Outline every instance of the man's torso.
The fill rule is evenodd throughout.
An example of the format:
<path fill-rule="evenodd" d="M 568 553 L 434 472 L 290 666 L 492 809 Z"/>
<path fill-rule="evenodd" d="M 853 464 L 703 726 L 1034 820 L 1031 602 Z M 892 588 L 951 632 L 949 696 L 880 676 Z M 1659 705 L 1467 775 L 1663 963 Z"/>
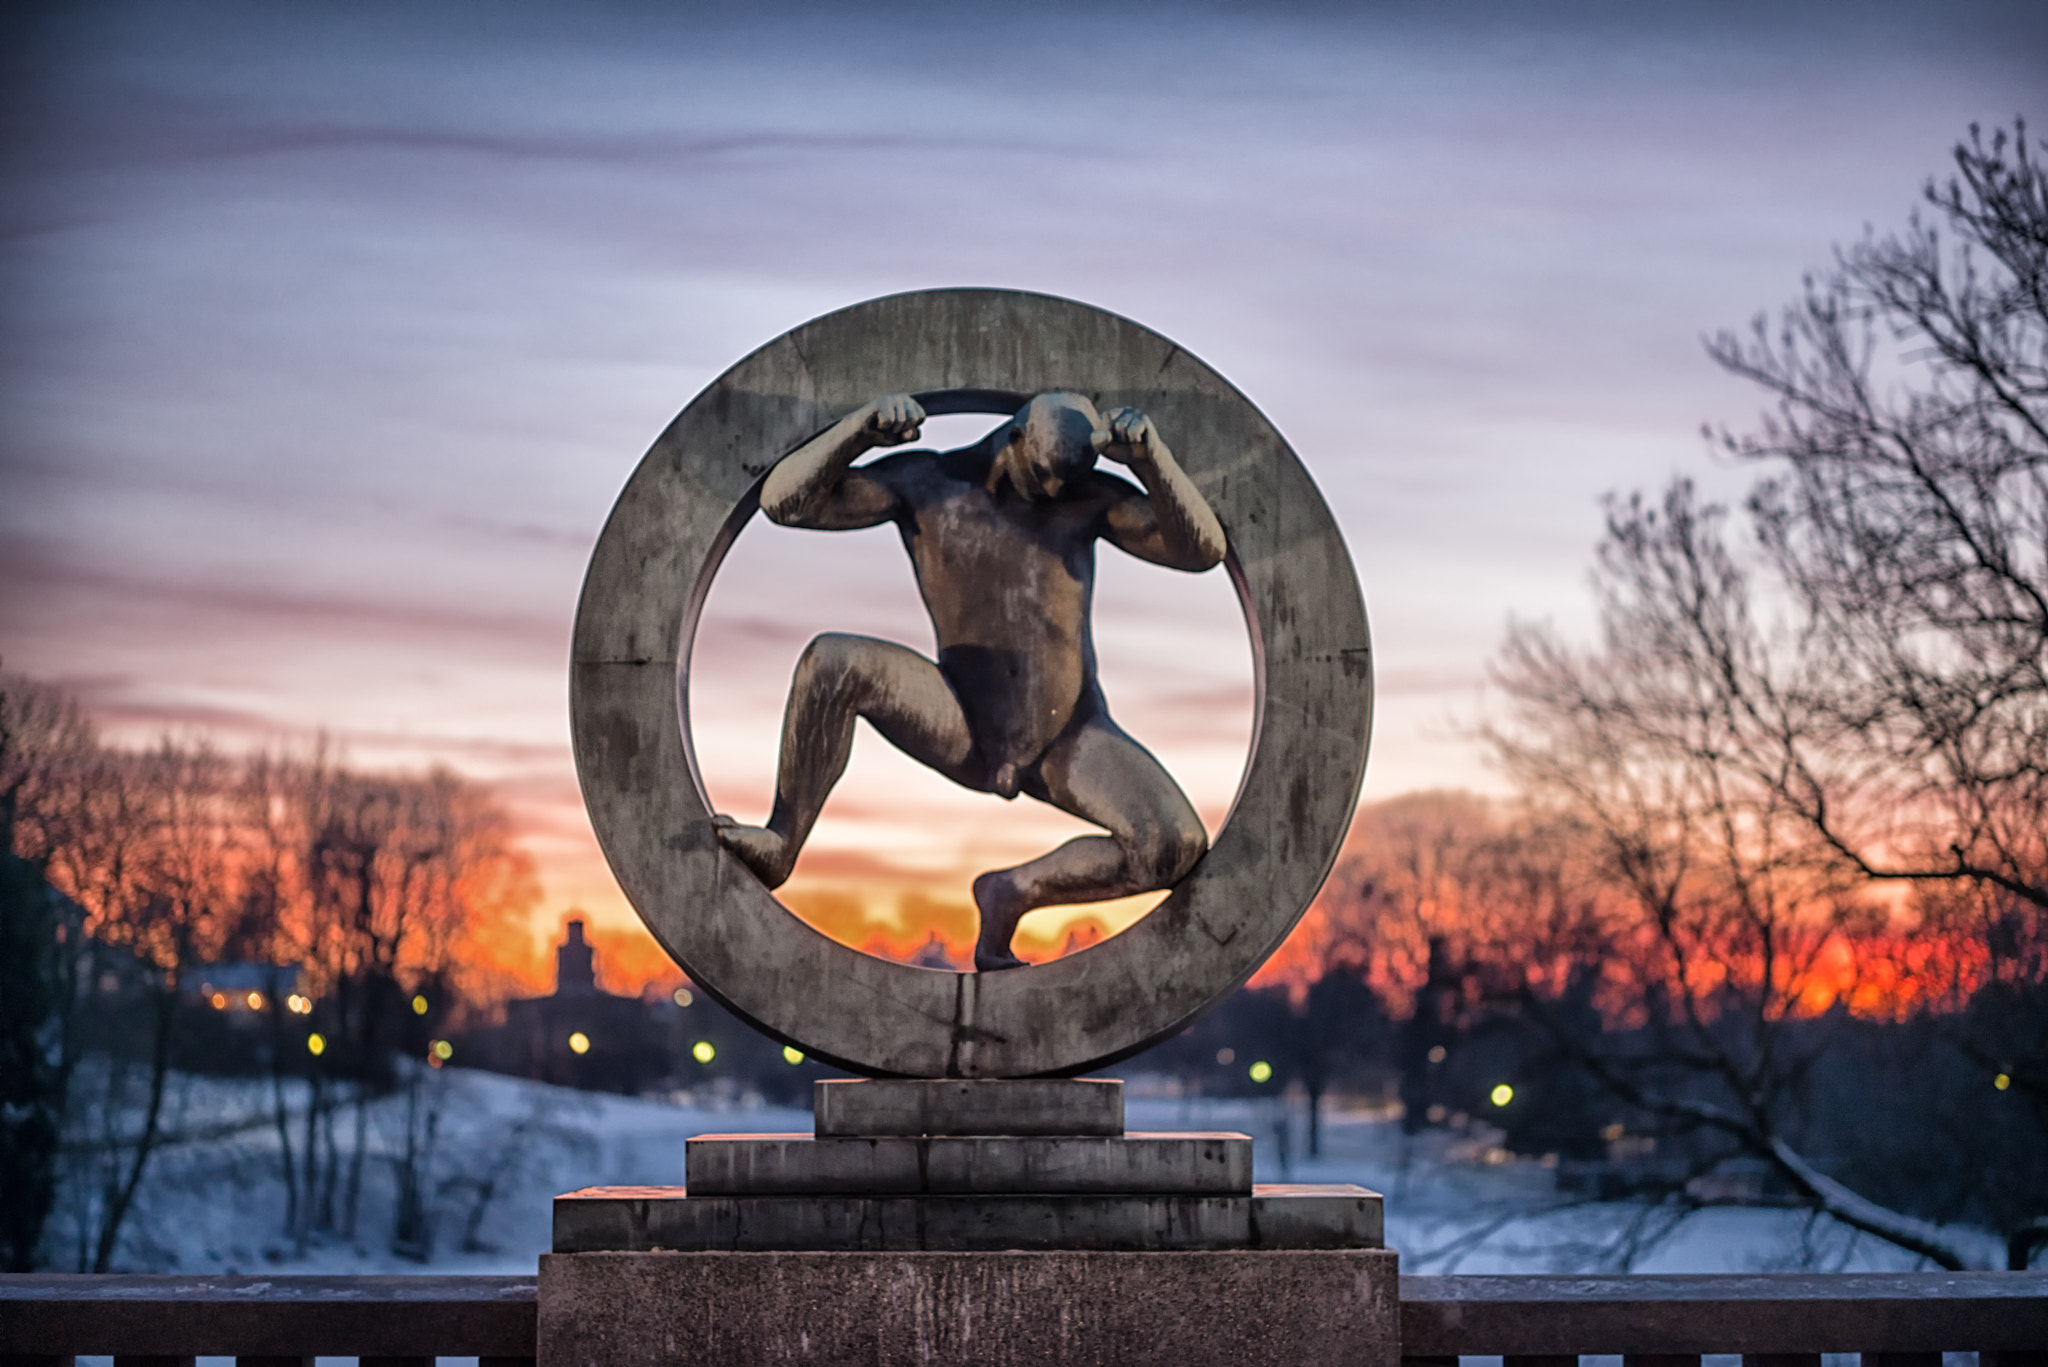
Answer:
<path fill-rule="evenodd" d="M 1100 708 L 1090 627 L 1095 541 L 1110 488 L 1094 476 L 1077 482 L 1054 499 L 1034 503 L 1007 491 L 989 493 L 987 456 L 971 450 L 944 454 L 906 453 L 888 477 L 905 502 L 899 526 L 935 631 L 939 662 L 966 710 L 975 738 L 990 766 L 1031 764 L 1082 712 Z"/>

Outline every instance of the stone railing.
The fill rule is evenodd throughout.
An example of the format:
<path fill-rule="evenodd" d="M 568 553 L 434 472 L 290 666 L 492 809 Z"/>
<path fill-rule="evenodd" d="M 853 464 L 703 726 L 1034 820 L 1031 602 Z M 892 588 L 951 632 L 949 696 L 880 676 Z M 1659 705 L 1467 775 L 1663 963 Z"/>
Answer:
<path fill-rule="evenodd" d="M 1570 1367 L 1580 1354 L 1623 1355 L 1626 1367 L 1696 1367 L 1702 1354 L 1743 1354 L 1746 1367 L 1820 1367 L 1822 1354 L 1861 1354 L 1864 1367 L 1941 1367 L 1943 1352 L 1976 1352 L 1980 1367 L 2048 1366 L 2048 1273 L 1983 1273 L 1556 1276 L 1414 1276 L 1401 1278 L 1404 1367 L 1451 1367 L 1459 1356 L 1502 1355 L 1508 1367 Z"/>
<path fill-rule="evenodd" d="M 479 1359 L 481 1367 L 531 1367 L 536 1349 L 537 1303 L 534 1277 L 434 1276 L 298 1276 L 264 1277 L 0 1275 L 0 1367 L 69 1367 L 76 1355 L 110 1355 L 122 1366 L 175 1367 L 199 1356 L 231 1356 L 242 1367 L 313 1367 L 315 1357 L 355 1357 L 366 1367 L 425 1367 L 438 1357 Z"/>
<path fill-rule="evenodd" d="M 1867 1367 L 1940 1367 L 1943 1352 L 1976 1352 L 1980 1367 L 2048 1367 L 2048 1272 L 2035 1273 L 1799 1274 L 1744 1276 L 1420 1276 L 1401 1279 L 1404 1367 L 1449 1367 L 1458 1357 L 1503 1356 L 1507 1367 L 1567 1367 L 1581 1354 L 1623 1354 L 1626 1367 L 1679 1367 L 1712 1353 L 1745 1355 L 1745 1367 L 1819 1367 L 1822 1353 L 1859 1353 Z M 233 1356 L 239 1364 L 312 1364 L 313 1357 L 357 1357 L 363 1364 L 429 1364 L 437 1357 L 476 1357 L 484 1367 L 534 1363 L 537 1317 L 533 1278 L 460 1276 L 321 1277 L 34 1276 L 0 1276 L 0 1367 L 70 1363 L 74 1355 L 113 1355 L 117 1364 L 189 1364 L 195 1355 Z"/>

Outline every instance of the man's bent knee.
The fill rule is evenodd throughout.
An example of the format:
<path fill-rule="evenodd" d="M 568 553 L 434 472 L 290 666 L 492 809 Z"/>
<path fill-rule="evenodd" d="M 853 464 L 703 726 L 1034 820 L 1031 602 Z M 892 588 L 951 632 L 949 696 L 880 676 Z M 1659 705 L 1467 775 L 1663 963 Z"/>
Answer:
<path fill-rule="evenodd" d="M 862 666 L 867 642 L 858 637 L 840 633 L 825 633 L 814 638 L 806 647 L 799 659 L 794 676 L 794 688 L 806 692 L 821 688 L 838 691 L 862 680 L 864 673 Z"/>
<path fill-rule="evenodd" d="M 1208 850 L 1208 838 L 1198 822 L 1173 823 L 1142 835 L 1130 852 L 1133 875 L 1151 888 L 1167 887 L 1180 881 Z"/>

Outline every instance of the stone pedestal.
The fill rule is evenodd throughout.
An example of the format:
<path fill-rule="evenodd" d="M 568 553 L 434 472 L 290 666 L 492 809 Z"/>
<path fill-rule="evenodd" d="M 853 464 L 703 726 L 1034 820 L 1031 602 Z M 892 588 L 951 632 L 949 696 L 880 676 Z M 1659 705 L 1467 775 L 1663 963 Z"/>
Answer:
<path fill-rule="evenodd" d="M 649 1363 L 1209 1363 L 1269 1361 L 1393 1364 L 1398 1356 L 1396 1257 L 1383 1249 L 1381 1197 L 1356 1186 L 1253 1186 L 1250 1138 L 1232 1133 L 1124 1134 L 1121 1083 L 1106 1080 L 936 1081 L 820 1082 L 814 1135 L 719 1135 L 688 1141 L 685 1187 L 588 1188 L 555 1199 L 554 1252 L 541 1259 L 540 1360 L 543 1366 Z"/>
<path fill-rule="evenodd" d="M 1384 1249 L 1327 1251 L 1124 1253 L 1083 1251 L 951 1253 L 597 1253 L 544 1255 L 540 1267 L 539 1363 L 544 1367 L 652 1367 L 656 1364 L 861 1364 L 879 1367 L 1048 1367 L 1052 1364 L 1101 1364 L 1105 1367 L 1205 1367 L 1209 1364 L 1314 1364 L 1318 1367 L 1396 1367 L 1399 1356 L 1397 1257 Z"/>

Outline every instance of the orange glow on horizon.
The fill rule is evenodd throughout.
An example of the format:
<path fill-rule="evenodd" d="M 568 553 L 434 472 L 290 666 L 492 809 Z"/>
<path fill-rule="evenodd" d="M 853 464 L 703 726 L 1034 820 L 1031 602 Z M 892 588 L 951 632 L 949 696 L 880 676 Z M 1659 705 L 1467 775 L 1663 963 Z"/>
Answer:
<path fill-rule="evenodd" d="M 809 926 L 850 948 L 895 961 L 967 967 L 979 924 L 971 903 L 958 894 L 980 868 L 907 871 L 876 864 L 841 869 L 823 886 L 785 887 L 778 899 Z M 1841 1006 L 1865 1017 L 1898 1016 L 1950 997 L 1981 978 L 1965 937 L 1912 933 L 1906 907 L 1896 899 L 1879 896 L 1895 928 L 1875 937 L 1833 937 L 1797 973 L 1780 966 L 1778 988 L 1792 1014 L 1811 1017 Z M 604 990 L 628 996 L 671 992 L 687 979 L 639 921 L 608 874 L 584 866 L 543 872 L 550 888 L 574 887 L 576 910 L 537 912 L 529 921 L 532 933 L 479 946 L 485 965 L 516 995 L 547 993 L 553 986 L 553 952 L 571 915 L 585 920 Z M 1285 987 L 1297 996 L 1322 974 L 1329 951 L 1331 911 L 1351 892 L 1354 858 L 1369 842 L 1363 825 L 1355 829 L 1327 885 L 1296 928 L 1248 982 L 1252 988 Z M 1096 943 L 1131 926 L 1161 898 L 1156 894 L 1093 907 L 1049 908 L 1025 919 L 1015 947 L 1028 962 L 1046 962 Z M 1389 942 L 1387 960 L 1369 976 L 1397 1016 L 1404 1014 L 1422 964 Z M 1723 983 L 1751 983 L 1760 968 L 1731 961 L 1693 987 L 1703 994 Z M 1432 924 L 1448 932 L 1489 919 L 1483 911 L 1446 906 L 1432 912 Z"/>
<path fill-rule="evenodd" d="M 869 896 L 843 888 L 785 898 L 790 910 L 808 925 L 849 948 L 898 962 L 923 962 L 936 968 L 938 956 L 957 969 L 970 963 L 979 923 L 970 904 L 947 901 L 924 893 L 886 887 Z M 579 907 L 553 912 L 530 936 L 502 939 L 475 947 L 482 967 L 503 985 L 504 996 L 545 995 L 554 989 L 554 949 L 564 940 L 569 919 L 583 920 L 594 951 L 599 986 L 607 992 L 628 996 L 668 995 L 689 980 L 636 916 L 607 916 Z M 1016 937 L 1015 948 L 1030 963 L 1046 962 L 1102 941 L 1136 921 L 1156 896 L 1090 908 L 1059 908 L 1027 919 Z"/>

